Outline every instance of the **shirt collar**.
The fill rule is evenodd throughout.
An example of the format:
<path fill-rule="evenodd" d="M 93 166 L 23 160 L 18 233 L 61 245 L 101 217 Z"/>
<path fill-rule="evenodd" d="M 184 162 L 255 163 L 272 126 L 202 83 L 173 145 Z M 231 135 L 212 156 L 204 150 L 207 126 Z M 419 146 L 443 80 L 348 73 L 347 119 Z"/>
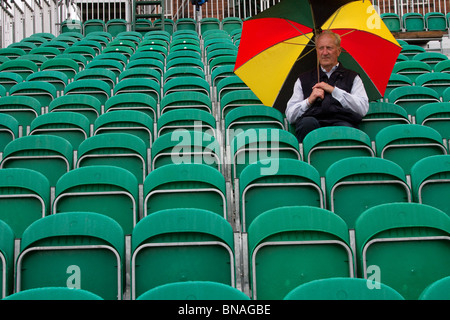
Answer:
<path fill-rule="evenodd" d="M 328 73 L 321 65 L 321 69 L 329 78 L 333 72 L 338 68 L 339 64 L 339 61 Z"/>

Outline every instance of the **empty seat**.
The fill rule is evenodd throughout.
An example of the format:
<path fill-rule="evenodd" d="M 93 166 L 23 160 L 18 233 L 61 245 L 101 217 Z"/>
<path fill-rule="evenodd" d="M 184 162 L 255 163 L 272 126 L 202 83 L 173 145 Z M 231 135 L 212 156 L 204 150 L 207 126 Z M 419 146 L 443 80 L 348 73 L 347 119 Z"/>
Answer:
<path fill-rule="evenodd" d="M 294 135 L 287 131 L 282 129 L 268 129 L 258 128 L 256 129 L 248 129 L 236 135 L 230 145 L 230 175 L 233 180 L 238 179 L 243 169 L 250 164 L 259 161 L 268 161 L 268 159 L 272 159 L 285 158 L 301 160 L 301 156 L 298 142 Z"/>
<path fill-rule="evenodd" d="M 187 281 L 183 282 L 175 282 L 162 285 L 149 290 L 140 295 L 136 300 L 249 300 L 249 297 L 239 290 L 229 285 L 221 283 L 209 281 Z"/>
<path fill-rule="evenodd" d="M 179 164 L 200 163 L 210 166 L 219 171 L 222 171 L 223 158 L 222 157 L 220 145 L 216 138 L 209 133 L 193 130 L 181 129 L 165 134 L 157 138 L 152 146 L 151 153 L 151 166 L 152 170 L 156 169 L 168 164 Z"/>
<path fill-rule="evenodd" d="M 406 174 L 409 175 L 411 171 L 411 167 L 419 160 L 429 156 L 447 154 L 447 150 L 443 143 L 443 139 L 437 131 L 429 127 L 416 124 L 401 124 L 389 126 L 383 129 L 378 133 L 375 140 L 378 157 L 390 160 L 400 165 Z"/>
<path fill-rule="evenodd" d="M 74 300 L 78 301 L 85 300 L 104 300 L 99 296 L 86 290 L 80 289 L 73 289 L 65 287 L 46 287 L 40 288 L 30 289 L 18 292 L 15 293 L 5 298 L 5 300 L 16 300 L 37 301 L 48 300 L 52 301 L 61 300 L 67 301 L 68 300 Z"/>
<path fill-rule="evenodd" d="M 130 234 L 138 219 L 138 184 L 134 175 L 126 170 L 118 167 L 97 165 L 93 166 L 79 168 L 72 170 L 61 177 L 56 186 L 55 191 L 55 199 L 52 209 L 52 213 L 56 213 L 76 211 L 90 211 L 100 213 L 110 217 L 117 221 L 122 228 L 125 234 Z"/>
<path fill-rule="evenodd" d="M 440 97 L 444 96 L 443 95 L 444 90 L 448 88 L 450 84 L 450 74 L 437 72 L 433 72 L 431 73 L 423 74 L 417 77 L 416 80 L 416 86 L 428 87 L 436 91 L 439 96 Z"/>
<path fill-rule="evenodd" d="M 222 283 L 234 287 L 235 283 L 234 241 L 232 227 L 224 218 L 210 211 L 195 209 L 174 209 L 155 212 L 140 221 L 133 230 L 131 242 L 131 296 L 133 300 L 149 290 L 164 284 L 185 281 L 212 281 Z"/>
<path fill-rule="evenodd" d="M 39 101 L 41 108 L 47 108 L 52 101 L 57 97 L 57 90 L 53 84 L 43 81 L 25 81 L 15 85 L 11 88 L 9 92 L 10 96 L 25 96 L 32 97 Z"/>
<path fill-rule="evenodd" d="M 394 67 L 392 72 L 398 74 L 407 76 L 414 84 L 415 82 L 417 77 L 420 75 L 432 72 L 432 67 L 428 64 L 425 62 L 417 60 L 410 60 L 406 61 L 402 61 L 395 63 Z M 394 102 L 391 99 L 390 100 L 390 102 Z"/>
<path fill-rule="evenodd" d="M 450 138 L 450 102 L 434 102 L 425 104 L 418 108 L 415 115 L 415 123 L 427 126 L 432 128 L 439 132 L 442 138 L 449 140 Z"/>
<path fill-rule="evenodd" d="M 38 135 L 47 134 L 61 137 L 70 142 L 74 150 L 77 150 L 80 143 L 90 136 L 90 126 L 89 119 L 81 114 L 73 112 L 52 112 L 41 115 L 35 119 L 33 121 L 30 126 L 30 135 Z"/>
<path fill-rule="evenodd" d="M 250 90 L 241 90 L 231 91 L 223 95 L 220 100 L 220 113 L 221 119 L 225 119 L 228 112 L 234 108 L 238 107 L 256 105 L 262 105 L 262 103 L 258 97 Z"/>
<path fill-rule="evenodd" d="M 1 220 L 0 221 L 0 287 L 1 291 L 0 296 L 2 299 L 12 293 L 13 289 L 13 277 L 14 271 L 13 267 L 14 263 L 14 240 L 15 236 L 13 231 L 8 224 Z"/>
<path fill-rule="evenodd" d="M 371 141 L 368 135 L 361 130 L 350 127 L 336 126 L 319 128 L 309 133 L 303 141 L 303 157 L 305 161 L 314 166 L 322 177 L 325 176 L 326 171 L 330 165 L 341 159 L 350 157 L 361 156 L 365 156 L 372 157 L 376 155 L 372 148 Z"/>
<path fill-rule="evenodd" d="M 115 85 L 113 93 L 115 95 L 119 95 L 125 93 L 141 93 L 149 95 L 153 99 L 158 103 L 159 103 L 161 99 L 161 95 L 160 93 L 161 89 L 159 83 L 153 80 L 144 79 L 146 80 L 144 81 L 138 78 L 125 78 L 120 81 Z"/>
<path fill-rule="evenodd" d="M 249 165 L 242 171 L 239 181 L 239 220 L 242 227 L 242 231 L 246 232 L 254 219 L 261 214 L 266 211 L 283 206 L 297 206 L 304 205 L 325 208 L 324 197 L 321 187 L 320 177 L 316 169 L 310 165 L 302 161 L 293 159 L 271 159 L 270 161 L 264 162 L 257 162 Z"/>
<path fill-rule="evenodd" d="M 69 95 L 86 95 L 91 96 L 99 100 L 102 106 L 104 106 L 106 102 L 111 95 L 111 90 L 109 85 L 105 82 L 101 80 L 95 79 L 79 79 L 81 80 L 74 81 L 67 85 L 64 91 L 64 95 L 68 96 Z"/>
<path fill-rule="evenodd" d="M 33 135 L 31 136 L 24 136 L 14 140 L 8 144 L 5 148 L 2 161 L 0 164 L 0 168 L 26 168 L 40 172 L 49 180 L 51 186 L 55 186 L 58 179 L 65 173 L 69 171 L 73 168 L 73 147 L 68 141 L 60 137 L 51 135 Z"/>
<path fill-rule="evenodd" d="M 211 211 L 227 219 L 227 203 L 225 178 L 218 170 L 204 164 L 192 163 L 188 164 L 168 164 L 156 169 L 149 173 L 144 182 L 144 191 L 143 213 L 144 217 L 160 210 L 176 208 L 196 208 Z"/>
<path fill-rule="evenodd" d="M 169 80 L 164 84 L 163 89 L 163 94 L 168 95 L 174 92 L 183 92 L 189 91 L 198 92 L 206 95 L 210 97 L 210 85 L 205 79 L 194 76 L 179 76 L 181 77 L 176 77 Z"/>
<path fill-rule="evenodd" d="M 128 133 L 116 132 L 114 133 L 105 133 L 92 136 L 83 141 L 78 148 L 78 158 L 75 166 L 76 168 L 101 165 L 116 166 L 125 169 L 134 175 L 139 183 L 143 183 L 147 173 L 147 149 L 145 143 L 138 137 Z"/>
<path fill-rule="evenodd" d="M 250 274 L 251 297 L 256 300 L 272 299 L 277 300 L 282 299 L 292 290 L 302 284 L 313 280 L 334 277 L 354 277 L 353 254 L 350 248 L 347 226 L 343 220 L 328 210 L 315 207 L 299 206 L 301 207 L 282 207 L 267 211 L 256 218 L 251 225 L 248 231 L 248 251 Z"/>
<path fill-rule="evenodd" d="M 24 81 L 23 77 L 19 74 L 12 72 L 11 72 L 4 71 L 0 72 L 0 85 L 2 85 L 5 89 L 5 90 L 9 95 L 9 90 L 15 85 L 20 82 Z"/>
<path fill-rule="evenodd" d="M 73 79 L 80 69 L 80 68 L 77 62 L 72 59 L 66 58 L 55 57 L 55 58 L 47 60 L 42 64 L 40 69 L 43 70 L 52 70 L 59 71 L 65 74 L 68 78 L 69 79 Z"/>
<path fill-rule="evenodd" d="M 0 98 L 0 113 L 9 115 L 15 118 L 19 125 L 19 136 L 27 134 L 30 125 L 33 120 L 37 117 L 42 114 L 42 108 L 40 102 L 36 99 L 32 97 L 24 96 L 9 96 Z"/>
<path fill-rule="evenodd" d="M 435 12 L 431 11 L 433 12 L 429 12 L 424 15 L 425 28 L 429 31 L 446 31 L 447 29 L 447 24 L 445 15 L 441 12 Z"/>
<path fill-rule="evenodd" d="M 27 81 L 42 81 L 50 83 L 55 87 L 57 95 L 58 96 L 62 95 L 66 86 L 68 83 L 68 77 L 63 73 L 59 71 L 47 70 L 43 71 L 39 71 L 32 74 L 27 77 Z M 52 97 L 55 98 L 57 97 Z"/>
<path fill-rule="evenodd" d="M 38 67 L 35 62 L 31 61 L 32 60 L 18 59 L 14 59 L 16 60 L 12 60 L 4 62 L 0 65 L 0 72 L 10 72 L 18 74 L 22 77 L 24 81 L 30 74 L 31 74 L 38 71 Z"/>
<path fill-rule="evenodd" d="M 91 212 L 68 212 L 48 216 L 37 221 L 27 228 L 23 235 L 19 255 L 17 259 L 16 282 L 16 292 L 43 287 L 62 287 L 82 289 L 89 291 L 105 299 L 118 300 L 122 299 L 124 275 L 124 235 L 120 226 L 112 219 L 100 214 Z"/>
<path fill-rule="evenodd" d="M 253 106 L 246 106 L 242 108 L 237 108 L 230 110 L 225 118 L 226 142 L 230 143 L 233 139 L 235 135 L 245 130 L 253 128 L 264 128 L 268 129 L 271 128 L 284 129 L 284 119 L 283 114 L 279 111 L 277 109 L 261 105 L 255 105 Z"/>
<path fill-rule="evenodd" d="M 425 23 L 424 16 L 421 14 L 417 12 L 409 12 L 407 13 L 406 13 L 402 16 L 403 24 L 405 31 L 424 31 L 425 29 Z"/>
<path fill-rule="evenodd" d="M 382 20 L 386 25 L 388 29 L 392 32 L 397 32 L 401 31 L 401 23 L 399 15 L 395 13 L 382 13 L 380 16 Z"/>
<path fill-rule="evenodd" d="M 89 121 L 92 125 L 98 117 L 102 112 L 101 106 L 101 102 L 97 98 L 93 96 L 80 94 L 75 94 L 71 95 L 64 95 L 57 98 L 49 104 L 49 112 L 73 112 L 81 114 L 85 116 Z"/>
<path fill-rule="evenodd" d="M 411 181 L 414 197 L 414 201 L 432 206 L 441 210 L 448 214 L 450 217 L 450 206 L 447 195 L 450 189 L 450 182 L 449 178 L 450 170 L 450 156 L 446 155 L 438 155 L 424 158 L 416 162 L 411 169 Z"/>
<path fill-rule="evenodd" d="M 440 70 L 436 68 L 437 64 L 441 62 L 441 61 L 445 61 L 449 60 L 447 56 L 445 54 L 438 52 L 423 52 L 416 54 L 413 58 L 413 60 L 417 60 L 425 62 L 431 66 L 434 70 L 434 72 L 440 72 Z"/>
<path fill-rule="evenodd" d="M 315 280 L 301 285 L 287 294 L 284 300 L 405 300 L 397 291 L 382 283 L 374 283 L 370 280 L 355 278 L 330 278 L 326 279 Z"/>
<path fill-rule="evenodd" d="M 382 129 L 387 126 L 395 124 L 409 124 L 410 122 L 408 115 L 405 109 L 393 103 L 385 102 L 371 102 L 369 105 L 369 109 L 367 113 L 362 120 L 359 126 L 359 129 L 366 133 L 370 137 L 371 141 L 375 141 L 376 134 Z"/>
<path fill-rule="evenodd" d="M 382 203 L 399 202 L 411 202 L 412 198 L 411 191 L 407 183 L 405 174 L 400 166 L 388 160 L 375 157 L 353 157 L 340 160 L 331 165 L 327 171 L 325 177 L 328 203 L 327 208 L 341 217 L 350 229 L 354 229 L 356 219 L 360 215 L 367 209 Z"/>
<path fill-rule="evenodd" d="M 108 99 L 105 105 L 105 113 L 113 111 L 122 110 L 134 110 L 142 112 L 146 114 L 153 119 L 153 122 L 156 122 L 157 116 L 157 103 L 155 99 L 148 95 L 143 93 L 122 93 L 118 95 L 115 95 Z"/>
<path fill-rule="evenodd" d="M 127 29 L 127 21 L 124 19 L 111 19 L 106 22 L 106 31 L 112 35 L 114 37 L 115 37 L 122 32 L 126 31 Z"/>
<path fill-rule="evenodd" d="M 128 133 L 137 136 L 144 142 L 146 147 L 150 148 L 152 144 L 154 135 L 153 131 L 154 127 L 153 119 L 145 113 L 130 109 L 131 110 L 116 110 L 113 112 L 107 112 L 101 115 L 94 123 L 94 135 L 106 133 L 111 133 L 115 132 L 120 133 Z"/>
<path fill-rule="evenodd" d="M 218 133 L 217 135 L 216 121 L 213 115 L 207 111 L 194 108 L 181 108 L 179 109 L 175 109 L 170 112 L 166 112 L 161 115 L 157 122 L 157 135 L 158 137 L 166 133 L 172 132 L 180 129 L 200 131 L 208 133 L 215 137 L 217 139 Z"/>
<path fill-rule="evenodd" d="M 359 258 L 359 268 L 360 276 L 364 278 L 373 277 L 379 277 L 383 283 L 397 291 L 406 299 L 418 299 L 423 290 L 429 285 L 437 280 L 450 275 L 450 245 L 449 241 L 450 225 L 450 217 L 442 211 L 427 205 L 414 203 L 391 203 L 377 206 L 367 210 L 357 220 L 355 229 L 357 254 Z"/>
<path fill-rule="evenodd" d="M 89 33 L 98 32 L 104 32 L 106 29 L 106 25 L 104 21 L 100 19 L 87 19 L 83 24 L 83 31 L 84 35 L 88 35 Z"/>
<path fill-rule="evenodd" d="M 180 92 L 176 91 L 168 95 L 163 96 L 160 106 L 160 111 L 159 115 L 171 110 L 176 109 L 194 108 L 204 110 L 212 114 L 212 102 L 210 97 L 204 93 L 192 91 L 186 91 Z"/>

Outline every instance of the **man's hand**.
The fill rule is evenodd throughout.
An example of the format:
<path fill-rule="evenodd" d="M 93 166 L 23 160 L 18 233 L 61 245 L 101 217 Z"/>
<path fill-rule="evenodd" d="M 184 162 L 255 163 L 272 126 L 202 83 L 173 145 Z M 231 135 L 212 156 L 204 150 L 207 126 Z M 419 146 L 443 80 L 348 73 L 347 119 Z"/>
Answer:
<path fill-rule="evenodd" d="M 312 92 L 308 99 L 309 104 L 311 105 L 318 99 L 324 99 L 325 92 L 323 89 L 314 87 L 313 88 Z"/>
<path fill-rule="evenodd" d="M 333 92 L 334 88 L 334 87 L 325 82 L 321 82 L 319 83 L 318 83 L 313 86 L 313 90 L 317 88 L 320 89 L 321 89 L 326 92 L 331 94 Z"/>

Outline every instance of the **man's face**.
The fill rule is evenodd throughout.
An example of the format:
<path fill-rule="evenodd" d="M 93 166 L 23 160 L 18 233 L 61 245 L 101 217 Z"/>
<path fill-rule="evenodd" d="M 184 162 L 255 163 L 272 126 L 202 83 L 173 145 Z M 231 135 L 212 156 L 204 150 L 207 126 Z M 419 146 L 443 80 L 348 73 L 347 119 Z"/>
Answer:
<path fill-rule="evenodd" d="M 341 48 L 336 45 L 336 41 L 335 37 L 331 35 L 325 34 L 320 37 L 316 44 L 318 59 L 320 64 L 325 70 L 330 71 L 332 67 L 334 67 L 338 62 L 338 58 L 341 53 Z"/>

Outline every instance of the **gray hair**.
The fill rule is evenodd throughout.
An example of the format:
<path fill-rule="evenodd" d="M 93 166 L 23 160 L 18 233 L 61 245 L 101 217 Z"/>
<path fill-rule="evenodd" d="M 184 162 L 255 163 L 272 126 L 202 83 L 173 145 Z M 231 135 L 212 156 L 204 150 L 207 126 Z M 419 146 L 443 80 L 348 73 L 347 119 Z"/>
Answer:
<path fill-rule="evenodd" d="M 316 43 L 317 43 L 321 36 L 326 35 L 330 35 L 334 37 L 335 39 L 335 43 L 337 47 L 340 47 L 341 45 L 341 39 L 339 34 L 333 32 L 333 31 L 327 29 L 325 30 L 316 35 L 315 39 Z"/>

